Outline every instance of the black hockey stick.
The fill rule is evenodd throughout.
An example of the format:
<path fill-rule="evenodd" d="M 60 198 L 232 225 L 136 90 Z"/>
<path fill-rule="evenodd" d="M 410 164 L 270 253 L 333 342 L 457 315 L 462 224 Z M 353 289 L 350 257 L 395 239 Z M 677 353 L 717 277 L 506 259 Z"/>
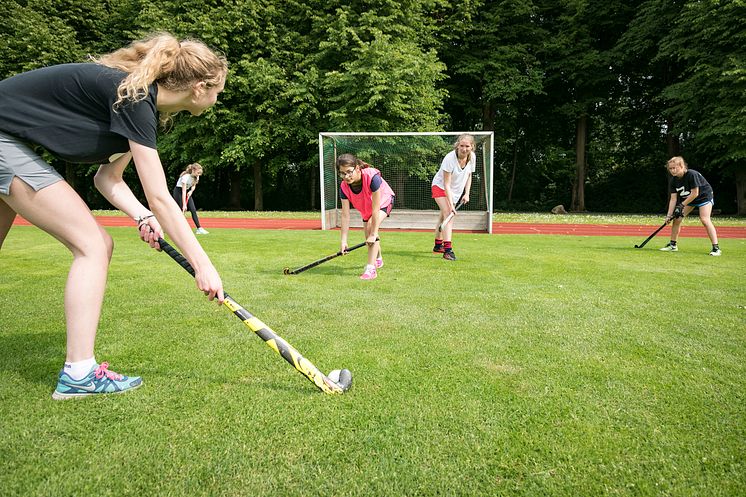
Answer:
<path fill-rule="evenodd" d="M 635 245 L 635 248 L 642 248 L 666 226 L 669 222 L 670 221 L 666 221 L 658 228 L 647 238 L 639 245 Z"/>
<path fill-rule="evenodd" d="M 339 251 L 335 253 L 298 268 L 291 270 L 287 267 L 283 270 L 284 274 L 288 275 L 288 274 L 292 275 L 297 274 L 317 266 L 321 264 L 337 257 L 345 254 L 362 247 L 366 245 L 366 242 L 363 242 L 349 248 L 345 251 Z M 379 239 L 375 240 L 378 241 Z"/>
<path fill-rule="evenodd" d="M 266 344 L 281 356 L 298 371 L 304 375 L 322 391 L 329 394 L 341 394 L 349 390 L 352 384 L 352 373 L 346 369 L 341 369 L 338 383 L 332 380 L 324 374 L 287 342 L 274 332 L 265 324 L 245 309 L 226 293 L 223 294 L 225 298 L 223 304 L 251 330 L 264 340 Z M 165 252 L 194 277 L 195 272 L 189 262 L 173 247 L 160 237 L 158 243 Z"/>

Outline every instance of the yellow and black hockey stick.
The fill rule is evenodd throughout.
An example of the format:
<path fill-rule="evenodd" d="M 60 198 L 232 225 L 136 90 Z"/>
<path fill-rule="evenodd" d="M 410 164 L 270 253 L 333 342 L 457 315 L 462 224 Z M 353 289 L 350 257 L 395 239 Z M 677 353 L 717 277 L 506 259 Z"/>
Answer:
<path fill-rule="evenodd" d="M 308 378 L 318 388 L 323 392 L 329 394 L 341 394 L 349 390 L 352 384 L 352 374 L 348 369 L 339 370 L 339 380 L 335 382 L 313 365 L 309 360 L 305 358 L 293 347 L 261 321 L 245 309 L 226 293 L 223 294 L 225 298 L 223 304 L 251 330 L 264 340 L 266 344 L 281 356 L 299 372 Z M 188 261 L 173 247 L 160 237 L 158 243 L 165 252 L 194 277 L 194 270 Z"/>

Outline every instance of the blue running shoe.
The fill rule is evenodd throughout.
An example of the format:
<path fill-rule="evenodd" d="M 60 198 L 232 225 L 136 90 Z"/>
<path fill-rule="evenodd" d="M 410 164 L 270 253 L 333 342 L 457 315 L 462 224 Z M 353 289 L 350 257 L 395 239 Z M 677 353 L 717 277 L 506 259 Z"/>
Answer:
<path fill-rule="evenodd" d="M 121 393 L 138 388 L 142 385 L 142 381 L 141 377 L 130 377 L 119 374 L 109 370 L 107 361 L 100 364 L 101 365 L 94 366 L 86 376 L 79 380 L 75 380 L 65 373 L 60 371 L 57 387 L 51 396 L 54 400 L 61 400 L 90 396 L 96 394 Z"/>

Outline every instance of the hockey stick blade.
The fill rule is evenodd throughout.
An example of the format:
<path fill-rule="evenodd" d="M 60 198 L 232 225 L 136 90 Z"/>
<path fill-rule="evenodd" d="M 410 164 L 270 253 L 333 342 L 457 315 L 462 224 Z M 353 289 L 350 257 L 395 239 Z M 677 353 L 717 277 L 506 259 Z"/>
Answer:
<path fill-rule="evenodd" d="M 669 223 L 665 222 L 658 228 L 639 245 L 635 245 L 634 247 L 640 249 L 638 248 L 642 248 L 653 238 Z"/>

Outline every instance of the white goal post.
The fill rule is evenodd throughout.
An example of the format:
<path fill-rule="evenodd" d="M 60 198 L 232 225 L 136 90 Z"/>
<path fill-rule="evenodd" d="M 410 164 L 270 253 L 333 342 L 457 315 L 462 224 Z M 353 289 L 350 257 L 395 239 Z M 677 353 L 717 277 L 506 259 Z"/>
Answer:
<path fill-rule="evenodd" d="M 382 176 L 394 190 L 396 197 L 391 217 L 384 222 L 383 228 L 422 229 L 435 229 L 439 213 L 436 202 L 431 198 L 431 180 L 440 167 L 443 157 L 452 150 L 457 137 L 467 133 L 475 138 L 476 169 L 473 175 L 469 203 L 463 206 L 455 217 L 453 229 L 492 232 L 494 140 L 494 132 L 319 132 L 319 154 L 322 230 L 332 229 L 340 226 L 341 216 L 341 205 L 339 191 L 341 181 L 336 168 L 336 160 L 339 155 L 350 153 L 380 170 Z M 362 227 L 362 219 L 355 209 L 351 209 L 350 227 Z"/>

